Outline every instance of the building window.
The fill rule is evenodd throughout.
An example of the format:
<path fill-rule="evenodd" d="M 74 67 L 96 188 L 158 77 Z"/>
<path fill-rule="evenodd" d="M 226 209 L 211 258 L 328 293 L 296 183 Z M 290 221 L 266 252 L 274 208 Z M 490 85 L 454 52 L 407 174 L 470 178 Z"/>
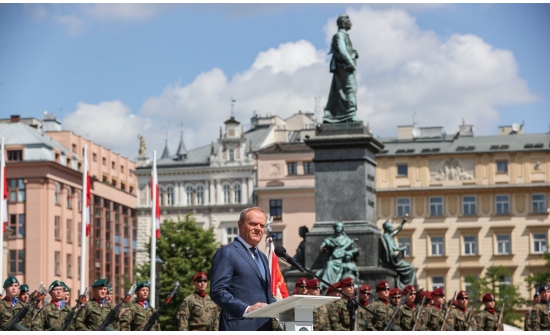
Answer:
<path fill-rule="evenodd" d="M 204 187 L 200 185 L 197 188 L 197 204 L 200 205 L 204 205 Z"/>
<path fill-rule="evenodd" d="M 123 172 L 124 174 L 124 165 L 122 165 L 120 166 L 121 170 L 120 168 L 122 174 Z"/>
<path fill-rule="evenodd" d="M 512 252 L 510 250 L 511 244 L 511 239 L 510 235 L 497 235 L 497 254 L 500 255 L 508 255 Z"/>
<path fill-rule="evenodd" d="M 68 209 L 72 209 L 72 203 L 73 189 L 72 187 L 68 187 L 67 190 L 67 207 Z"/>
<path fill-rule="evenodd" d="M 445 290 L 445 277 L 441 276 L 432 276 L 431 279 L 432 288 L 431 289 L 432 291 L 437 288 L 443 288 L 441 289 Z"/>
<path fill-rule="evenodd" d="M 431 242 L 431 256 L 444 256 L 445 254 L 445 250 L 444 237 L 432 237 L 430 238 Z"/>
<path fill-rule="evenodd" d="M 15 235 L 10 238 L 24 238 L 25 236 L 25 222 L 26 218 L 25 214 L 10 214 L 9 217 L 9 223 L 11 228 L 15 231 Z"/>
<path fill-rule="evenodd" d="M 71 254 L 67 254 L 67 262 L 66 266 L 67 270 L 67 276 L 68 278 L 72 278 L 72 256 Z"/>
<path fill-rule="evenodd" d="M 499 287 L 507 286 L 511 286 L 512 284 L 512 276 L 501 276 L 500 278 L 499 276 L 499 281 L 498 283 Z"/>
<path fill-rule="evenodd" d="M 236 184 L 235 186 L 234 184 L 234 202 L 238 204 L 241 203 L 241 186 L 240 184 Z"/>
<path fill-rule="evenodd" d="M 235 159 L 235 154 L 233 149 L 230 149 L 229 152 L 229 161 L 234 161 Z"/>
<path fill-rule="evenodd" d="M 115 161 L 112 161 L 112 169 L 115 169 L 116 163 L 115 165 Z"/>
<path fill-rule="evenodd" d="M 236 239 L 239 234 L 238 229 L 238 227 L 227 227 L 226 229 L 227 235 L 226 244 L 228 244 L 232 242 Z"/>
<path fill-rule="evenodd" d="M 102 165 L 106 166 L 106 157 L 102 157 Z"/>
<path fill-rule="evenodd" d="M 533 234 L 533 252 L 538 254 L 546 252 L 548 243 L 547 242 L 547 234 L 545 233 L 535 233 L 537 234 Z"/>
<path fill-rule="evenodd" d="M 411 213 L 410 208 L 410 198 L 397 198 L 397 217 L 405 217 L 407 213 L 408 214 Z"/>
<path fill-rule="evenodd" d="M 224 185 L 223 188 L 224 203 L 227 204 L 231 203 L 230 202 L 230 186 L 228 185 Z"/>
<path fill-rule="evenodd" d="M 21 150 L 7 150 L 7 161 L 10 162 L 17 161 L 21 161 L 23 160 L 22 155 L 23 157 L 23 151 Z"/>
<path fill-rule="evenodd" d="M 189 187 L 186 187 L 186 193 L 187 201 L 187 205 L 192 205 L 193 203 L 193 188 L 191 186 L 187 186 Z"/>
<path fill-rule="evenodd" d="M 532 194 L 531 199 L 531 201 L 532 213 L 537 214 L 545 214 L 547 213 L 546 204 L 545 194 Z"/>
<path fill-rule="evenodd" d="M 509 200 L 509 196 L 507 195 L 496 195 L 495 200 L 496 215 L 506 215 L 510 213 L 509 206 L 510 208 Z"/>
<path fill-rule="evenodd" d="M 25 272 L 25 250 L 10 250 L 9 253 L 9 275 L 24 274 Z"/>
<path fill-rule="evenodd" d="M 297 175 L 297 163 L 295 162 L 289 162 L 287 163 L 288 175 Z"/>
<path fill-rule="evenodd" d="M 271 236 L 275 247 L 284 245 L 283 244 L 283 232 L 271 232 L 270 235 Z"/>
<path fill-rule="evenodd" d="M 408 176 L 408 164 L 397 164 L 397 176 L 400 177 L 404 177 Z"/>
<path fill-rule="evenodd" d="M 62 188 L 60 183 L 58 182 L 56 182 L 55 187 L 55 203 L 56 205 L 60 205 L 61 203 L 61 188 Z"/>
<path fill-rule="evenodd" d="M 305 174 L 314 174 L 314 163 L 312 162 L 303 162 L 304 175 Z"/>
<path fill-rule="evenodd" d="M 166 192 L 166 206 L 173 206 L 174 202 L 174 189 L 172 186 L 168 186 Z"/>
<path fill-rule="evenodd" d="M 25 202 L 26 198 L 26 185 L 24 181 L 24 179 L 8 179 L 7 186 L 8 186 L 9 196 L 9 201 L 12 202 Z"/>
<path fill-rule="evenodd" d="M 465 236 L 463 237 L 464 247 L 464 255 L 477 255 L 477 236 Z"/>
<path fill-rule="evenodd" d="M 274 220 L 281 220 L 282 218 L 282 200 L 278 199 L 274 200 L 270 200 L 269 204 L 270 206 L 270 216 L 272 216 Z"/>
<path fill-rule="evenodd" d="M 404 257 L 411 257 L 412 255 L 412 240 L 410 237 L 407 237 L 403 238 L 398 238 L 398 243 L 399 247 L 403 247 L 407 248 L 404 250 Z"/>
<path fill-rule="evenodd" d="M 508 173 L 508 161 L 498 161 L 496 162 L 497 168 L 497 173 L 501 173 L 504 174 Z"/>
<path fill-rule="evenodd" d="M 56 276 L 60 276 L 60 257 L 61 259 L 60 253 L 59 251 L 55 251 L 55 274 Z"/>
<path fill-rule="evenodd" d="M 77 145 L 76 144 L 72 144 L 72 151 L 73 153 L 77 153 Z"/>
<path fill-rule="evenodd" d="M 68 243 L 72 243 L 72 219 L 67 219 L 67 225 L 66 229 L 67 235 L 67 241 Z"/>
<path fill-rule="evenodd" d="M 60 216 L 55 216 L 55 239 L 58 241 L 62 240 L 61 239 L 61 231 L 60 220 Z"/>
<path fill-rule="evenodd" d="M 431 197 L 429 198 L 430 206 L 430 216 L 435 216 L 435 217 L 439 216 L 443 216 L 443 197 Z"/>
<path fill-rule="evenodd" d="M 462 198 L 462 202 L 463 216 L 474 216 L 477 214 L 476 203 L 476 196 L 463 196 Z"/>

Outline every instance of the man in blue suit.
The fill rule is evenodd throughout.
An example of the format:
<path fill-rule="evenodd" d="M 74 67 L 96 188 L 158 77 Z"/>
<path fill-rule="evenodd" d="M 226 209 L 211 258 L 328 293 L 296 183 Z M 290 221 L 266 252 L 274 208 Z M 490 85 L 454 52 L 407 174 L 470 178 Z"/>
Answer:
<path fill-rule="evenodd" d="M 249 313 L 275 301 L 270 289 L 271 285 L 267 258 L 263 253 L 258 251 L 257 246 L 263 237 L 267 219 L 266 213 L 260 207 L 252 207 L 242 211 L 238 222 L 239 236 L 230 244 L 219 249 L 214 256 L 211 272 L 211 285 L 210 294 L 213 301 L 222 309 L 219 324 L 219 331 L 243 331 L 272 330 L 271 320 L 267 318 L 244 318 L 245 313 Z"/>

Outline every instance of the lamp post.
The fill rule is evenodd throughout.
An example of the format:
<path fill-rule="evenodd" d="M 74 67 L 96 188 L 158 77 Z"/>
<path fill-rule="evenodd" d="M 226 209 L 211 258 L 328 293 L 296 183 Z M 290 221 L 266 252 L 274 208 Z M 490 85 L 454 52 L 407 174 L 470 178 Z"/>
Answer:
<path fill-rule="evenodd" d="M 156 291 L 156 295 L 155 300 L 157 306 L 154 307 L 156 307 L 160 306 L 160 286 L 161 288 L 160 280 L 160 276 L 164 262 L 159 256 L 156 256 L 155 264 L 156 276 L 157 278 L 155 286 Z"/>

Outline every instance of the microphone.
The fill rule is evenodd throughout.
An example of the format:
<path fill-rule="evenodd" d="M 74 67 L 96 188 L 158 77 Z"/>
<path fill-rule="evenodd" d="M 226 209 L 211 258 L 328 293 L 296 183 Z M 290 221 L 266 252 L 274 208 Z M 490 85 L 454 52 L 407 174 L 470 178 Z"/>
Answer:
<path fill-rule="evenodd" d="M 277 246 L 274 251 L 277 256 L 282 258 L 284 259 L 291 265 L 302 272 L 306 271 L 305 270 L 302 265 L 295 261 L 291 256 L 287 254 L 286 250 L 287 249 L 282 246 Z"/>

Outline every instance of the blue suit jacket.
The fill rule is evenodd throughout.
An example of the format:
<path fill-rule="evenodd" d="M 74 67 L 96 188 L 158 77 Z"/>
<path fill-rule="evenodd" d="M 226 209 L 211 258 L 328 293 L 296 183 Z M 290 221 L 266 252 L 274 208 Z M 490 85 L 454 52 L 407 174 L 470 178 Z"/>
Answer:
<path fill-rule="evenodd" d="M 263 302 L 269 304 L 276 301 L 270 290 L 270 274 L 266 273 L 267 280 L 263 280 L 257 265 L 243 243 L 236 238 L 232 243 L 219 249 L 214 255 L 211 272 L 211 283 L 210 294 L 211 298 L 222 310 L 219 323 L 219 330 L 242 331 L 271 330 L 271 322 L 269 318 L 243 318 L 246 308 L 258 302 Z M 266 270 L 269 271 L 267 258 L 263 253 L 258 252 Z"/>

